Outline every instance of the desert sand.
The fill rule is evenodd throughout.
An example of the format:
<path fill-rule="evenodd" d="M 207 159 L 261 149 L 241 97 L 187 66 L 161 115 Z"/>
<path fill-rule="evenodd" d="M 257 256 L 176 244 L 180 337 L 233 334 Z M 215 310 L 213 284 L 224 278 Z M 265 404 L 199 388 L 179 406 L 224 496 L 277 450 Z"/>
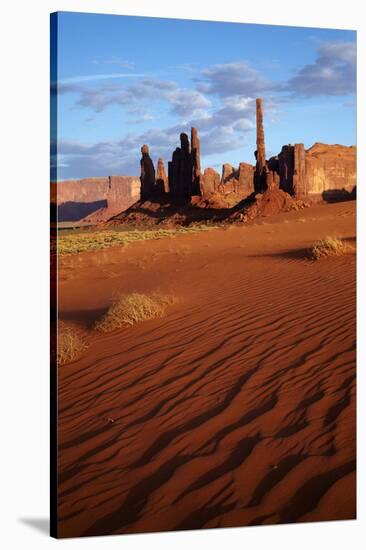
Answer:
<path fill-rule="evenodd" d="M 355 518 L 355 279 L 356 253 L 310 262 L 306 250 L 323 237 L 334 234 L 355 246 L 355 200 L 336 204 L 326 204 L 262 219 L 253 225 L 229 226 L 204 232 L 63 257 L 60 261 L 59 288 L 60 318 L 84 333 L 89 348 L 80 359 L 59 368 L 59 533 L 62 537 L 343 519 Z M 168 309 L 167 316 L 108 334 L 93 331 L 93 325 L 121 292 L 151 292 L 173 293 L 179 301 Z"/>

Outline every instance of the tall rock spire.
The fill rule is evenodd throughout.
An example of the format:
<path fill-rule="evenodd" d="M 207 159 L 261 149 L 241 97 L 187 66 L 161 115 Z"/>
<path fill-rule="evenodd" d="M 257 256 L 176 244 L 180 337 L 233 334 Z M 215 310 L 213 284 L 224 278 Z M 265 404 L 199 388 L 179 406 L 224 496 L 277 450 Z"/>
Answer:
<path fill-rule="evenodd" d="M 200 144 L 198 136 L 198 132 L 196 128 L 192 127 L 191 130 L 191 146 L 192 168 L 192 185 L 190 190 L 192 195 L 199 195 L 200 193 L 201 168 L 200 161 Z"/>
<path fill-rule="evenodd" d="M 158 161 L 157 165 L 156 178 L 156 182 L 157 192 L 160 194 L 168 193 L 169 191 L 169 187 L 168 180 L 165 169 L 164 162 L 162 158 L 159 158 Z"/>
<path fill-rule="evenodd" d="M 150 199 L 154 191 L 155 187 L 155 171 L 154 166 L 149 154 L 149 148 L 145 143 L 141 148 L 142 157 L 140 161 L 141 171 L 140 179 L 141 183 L 141 200 L 146 200 Z"/>
<path fill-rule="evenodd" d="M 265 149 L 264 131 L 263 124 L 262 99 L 257 97 L 256 102 L 256 120 L 257 140 L 256 138 L 257 149 L 255 153 L 256 159 L 256 166 L 254 178 L 254 184 L 255 192 L 261 192 L 265 190 L 266 186 L 266 177 L 267 171 Z"/>
<path fill-rule="evenodd" d="M 256 98 L 256 121 L 257 137 L 256 141 L 257 147 L 257 158 L 256 169 L 258 174 L 262 174 L 264 169 L 266 165 L 265 150 L 265 144 L 263 123 L 262 100 L 261 98 Z"/>

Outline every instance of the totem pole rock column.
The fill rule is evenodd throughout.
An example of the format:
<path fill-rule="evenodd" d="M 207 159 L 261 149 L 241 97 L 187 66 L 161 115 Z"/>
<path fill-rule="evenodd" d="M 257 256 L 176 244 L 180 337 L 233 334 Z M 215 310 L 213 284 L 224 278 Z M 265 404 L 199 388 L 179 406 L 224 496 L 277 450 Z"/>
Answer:
<path fill-rule="evenodd" d="M 149 148 L 145 143 L 141 148 L 142 157 L 140 161 L 141 171 L 140 179 L 141 183 L 141 193 L 140 191 L 141 200 L 146 200 L 151 199 L 155 189 L 155 171 L 154 166 L 152 160 L 149 155 Z"/>
<path fill-rule="evenodd" d="M 192 164 L 190 152 L 190 145 L 188 135 L 185 133 L 180 134 L 181 149 L 180 147 L 181 152 L 179 180 L 178 191 L 177 196 L 182 199 L 186 199 L 190 196 L 192 176 Z"/>
<path fill-rule="evenodd" d="M 171 196 L 176 197 L 178 196 L 179 181 L 181 165 L 181 150 L 178 146 L 172 154 L 172 160 L 168 164 L 168 183 Z"/>
<path fill-rule="evenodd" d="M 256 139 L 257 147 L 257 172 L 262 173 L 264 169 L 266 164 L 265 155 L 265 144 L 263 122 L 262 99 L 258 98 L 256 100 L 256 118 L 257 140 Z"/>
<path fill-rule="evenodd" d="M 157 167 L 156 180 L 156 184 L 157 192 L 160 194 L 168 193 L 169 191 L 169 187 L 168 180 L 165 169 L 164 162 L 162 158 L 158 159 Z"/>
<path fill-rule="evenodd" d="M 262 99 L 257 97 L 256 102 L 256 129 L 257 135 L 256 142 L 257 146 L 256 155 L 255 187 L 255 189 L 258 192 L 263 191 L 265 187 L 265 181 L 266 177 L 265 173 L 266 167 L 265 144 L 263 122 Z"/>
<path fill-rule="evenodd" d="M 200 163 L 200 144 L 197 129 L 193 127 L 191 130 L 191 151 L 192 173 L 192 177 L 190 195 L 200 195 L 201 166 Z"/>

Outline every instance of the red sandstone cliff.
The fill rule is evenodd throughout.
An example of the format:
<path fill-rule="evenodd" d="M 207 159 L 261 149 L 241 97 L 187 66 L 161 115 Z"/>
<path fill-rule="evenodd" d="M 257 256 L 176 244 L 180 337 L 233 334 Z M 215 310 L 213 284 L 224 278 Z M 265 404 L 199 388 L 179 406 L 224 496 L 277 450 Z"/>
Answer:
<path fill-rule="evenodd" d="M 287 192 L 297 197 L 306 197 L 312 200 L 335 200 L 349 197 L 354 193 L 356 185 L 356 146 L 333 145 L 317 143 L 305 151 L 304 144 L 299 144 L 283 146 L 279 155 L 269 160 L 269 165 L 275 167 L 277 161 L 280 180 L 280 187 Z"/>
<path fill-rule="evenodd" d="M 305 156 L 305 171 L 307 182 L 307 194 L 309 198 L 322 196 L 324 198 L 331 198 L 342 192 L 352 193 L 356 185 L 356 146 L 349 147 L 337 144 L 333 145 L 328 145 L 320 143 L 315 143 L 312 147 L 307 150 Z"/>
<path fill-rule="evenodd" d="M 58 221 L 78 221 L 86 218 L 91 222 L 103 221 L 126 209 L 138 200 L 140 192 L 140 179 L 137 177 L 125 176 L 111 176 L 107 177 L 89 178 L 78 180 L 61 181 L 57 183 L 51 182 L 51 203 L 57 204 L 58 216 Z"/>

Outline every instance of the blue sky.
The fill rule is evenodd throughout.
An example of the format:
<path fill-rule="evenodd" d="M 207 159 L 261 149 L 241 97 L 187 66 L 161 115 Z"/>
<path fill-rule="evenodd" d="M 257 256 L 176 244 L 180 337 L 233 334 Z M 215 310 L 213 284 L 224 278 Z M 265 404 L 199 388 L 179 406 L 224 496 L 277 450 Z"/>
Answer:
<path fill-rule="evenodd" d="M 201 141 L 201 162 L 203 167 L 212 166 L 220 171 L 224 161 L 236 166 L 242 161 L 254 163 L 255 137 L 255 97 L 263 97 L 267 157 L 278 153 L 283 144 L 303 142 L 307 148 L 317 141 L 353 145 L 356 140 L 355 83 L 356 67 L 356 33 L 352 31 L 180 20 L 60 12 L 58 17 L 57 82 L 54 89 L 58 100 L 58 157 L 52 160 L 57 167 L 57 180 L 116 174 L 139 175 L 140 146 L 147 142 L 154 162 L 161 156 L 167 165 L 173 151 L 179 144 L 179 134 L 196 125 Z"/>

